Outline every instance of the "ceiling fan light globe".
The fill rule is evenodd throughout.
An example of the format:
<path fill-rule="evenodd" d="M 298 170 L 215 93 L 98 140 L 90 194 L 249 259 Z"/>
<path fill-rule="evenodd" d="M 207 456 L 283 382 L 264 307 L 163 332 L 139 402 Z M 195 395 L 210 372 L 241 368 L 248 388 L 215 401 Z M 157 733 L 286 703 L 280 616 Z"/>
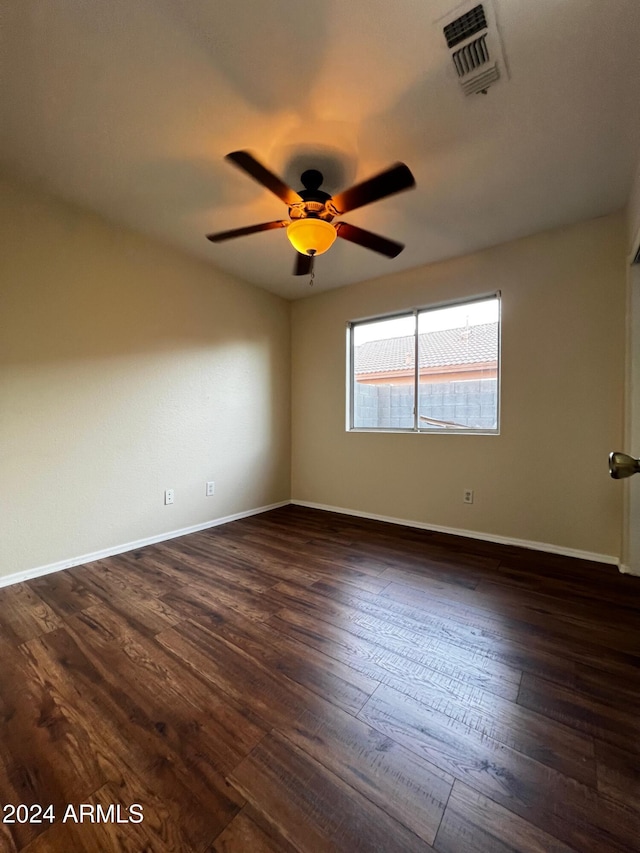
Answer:
<path fill-rule="evenodd" d="M 329 222 L 311 217 L 293 220 L 287 228 L 287 235 L 294 248 L 301 254 L 313 256 L 322 254 L 330 248 L 337 236 L 336 229 Z"/>

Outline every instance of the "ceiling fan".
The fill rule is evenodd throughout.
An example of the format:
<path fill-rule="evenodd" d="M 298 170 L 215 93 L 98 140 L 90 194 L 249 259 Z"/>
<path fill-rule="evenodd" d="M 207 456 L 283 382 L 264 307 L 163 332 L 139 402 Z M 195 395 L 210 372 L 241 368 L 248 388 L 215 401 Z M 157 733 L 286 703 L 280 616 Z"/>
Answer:
<path fill-rule="evenodd" d="M 315 169 L 306 170 L 301 176 L 302 189 L 296 192 L 263 165 L 249 151 L 241 150 L 227 154 L 225 158 L 276 195 L 288 205 L 289 218 L 206 235 L 214 243 L 263 231 L 287 228 L 287 236 L 298 253 L 293 275 L 306 275 L 312 271 L 314 257 L 328 250 L 338 236 L 391 258 L 397 257 L 405 245 L 341 221 L 333 223 L 335 217 L 415 186 L 415 180 L 409 168 L 404 163 L 398 163 L 377 175 L 351 187 L 332 197 L 320 188 L 323 182 L 323 174 Z"/>

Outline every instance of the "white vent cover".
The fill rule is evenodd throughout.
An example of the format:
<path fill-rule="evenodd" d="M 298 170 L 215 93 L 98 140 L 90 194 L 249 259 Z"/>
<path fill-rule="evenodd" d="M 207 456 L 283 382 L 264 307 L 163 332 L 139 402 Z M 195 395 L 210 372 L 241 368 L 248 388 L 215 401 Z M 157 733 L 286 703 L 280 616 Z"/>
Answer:
<path fill-rule="evenodd" d="M 465 94 L 485 93 L 489 87 L 501 78 L 509 78 L 499 35 L 496 24 L 495 14 L 491 0 L 483 0 L 483 3 L 467 3 L 457 8 L 440 20 L 446 42 L 451 55 L 457 78 Z"/>

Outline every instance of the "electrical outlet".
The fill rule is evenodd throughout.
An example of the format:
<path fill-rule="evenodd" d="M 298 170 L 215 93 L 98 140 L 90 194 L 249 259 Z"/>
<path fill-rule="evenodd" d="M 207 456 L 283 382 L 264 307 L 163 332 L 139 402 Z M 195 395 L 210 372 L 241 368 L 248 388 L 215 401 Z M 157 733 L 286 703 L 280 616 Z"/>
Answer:
<path fill-rule="evenodd" d="M 469 504 L 473 504 L 474 500 L 474 491 L 471 489 L 465 489 L 463 495 L 463 502 Z"/>
<path fill-rule="evenodd" d="M 208 481 L 206 484 L 206 496 L 213 496 L 215 493 L 215 481 Z"/>
<path fill-rule="evenodd" d="M 170 505 L 174 503 L 174 489 L 166 489 L 164 495 L 164 501 L 165 505 Z"/>

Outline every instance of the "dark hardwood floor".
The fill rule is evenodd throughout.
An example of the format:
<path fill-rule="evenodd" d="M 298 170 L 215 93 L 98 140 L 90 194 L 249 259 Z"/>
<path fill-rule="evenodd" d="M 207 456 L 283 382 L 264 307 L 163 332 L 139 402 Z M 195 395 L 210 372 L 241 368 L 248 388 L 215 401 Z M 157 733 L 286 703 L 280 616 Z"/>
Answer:
<path fill-rule="evenodd" d="M 638 853 L 640 846 L 640 580 L 619 575 L 612 567 L 289 506 L 261 515 L 0 590 L 0 797 L 4 808 L 0 834 L 0 851 L 95 853 L 156 851 L 268 853 L 354 851 L 468 853 Z M 52 806 L 43 822 L 34 822 L 38 807 Z"/>

